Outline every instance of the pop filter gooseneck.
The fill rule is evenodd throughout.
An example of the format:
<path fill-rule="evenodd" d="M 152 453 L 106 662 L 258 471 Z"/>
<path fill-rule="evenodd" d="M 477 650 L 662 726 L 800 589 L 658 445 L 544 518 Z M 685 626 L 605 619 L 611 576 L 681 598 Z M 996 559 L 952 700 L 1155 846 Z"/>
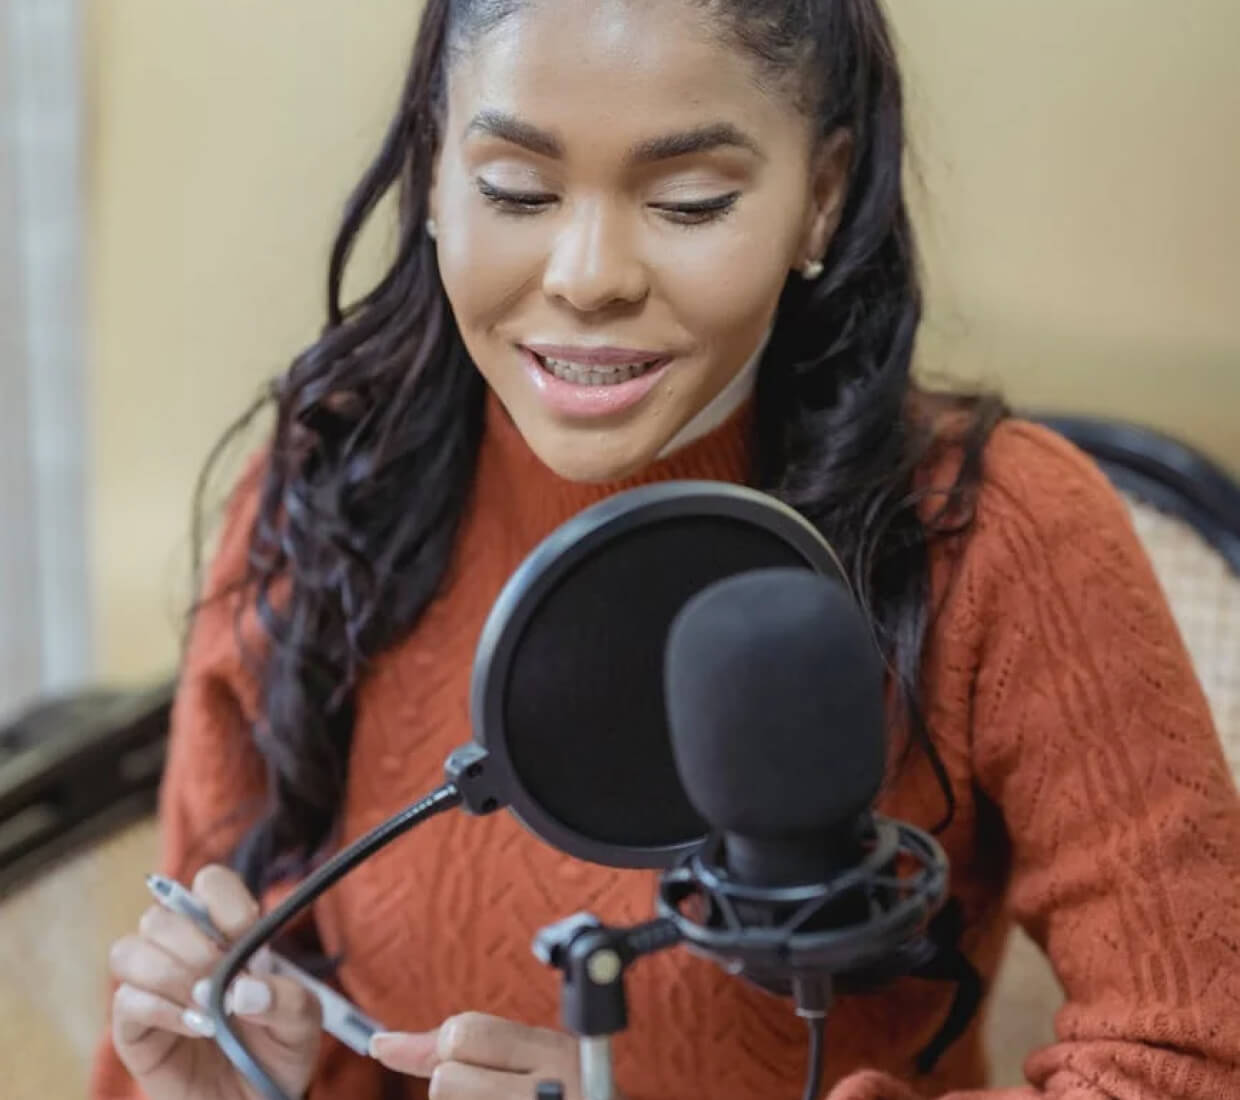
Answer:
<path fill-rule="evenodd" d="M 418 824 L 456 806 L 481 815 L 507 807 L 536 836 L 571 856 L 614 867 L 670 867 L 701 845 L 708 831 L 683 790 L 673 756 L 664 705 L 663 663 L 668 631 L 688 600 L 720 580 L 759 568 L 805 569 L 843 581 L 845 574 L 829 545 L 806 519 L 767 495 L 725 483 L 680 480 L 643 487 L 610 497 L 566 522 L 532 552 L 501 592 L 481 633 L 470 692 L 474 742 L 450 755 L 445 785 L 406 808 L 318 868 L 231 947 L 212 975 L 208 1003 L 220 1049 L 264 1100 L 288 1100 L 286 1094 L 251 1054 L 224 1009 L 226 991 L 257 950 L 354 867 Z"/>

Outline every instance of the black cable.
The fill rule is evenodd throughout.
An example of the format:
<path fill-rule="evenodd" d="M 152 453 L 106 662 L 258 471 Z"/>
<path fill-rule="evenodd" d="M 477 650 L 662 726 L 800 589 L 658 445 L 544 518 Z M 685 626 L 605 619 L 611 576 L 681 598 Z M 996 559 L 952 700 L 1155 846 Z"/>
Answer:
<path fill-rule="evenodd" d="M 822 1014 L 806 1017 L 809 1034 L 809 1048 L 805 1089 L 802 1100 L 816 1100 L 822 1088 L 823 1077 L 825 1066 L 825 1031 L 826 1019 Z"/>
<path fill-rule="evenodd" d="M 291 1100 L 255 1058 L 232 1027 L 224 1008 L 225 992 L 256 951 L 279 932 L 287 922 L 363 861 L 418 824 L 462 804 L 464 797 L 456 784 L 449 782 L 400 812 L 334 856 L 310 875 L 283 902 L 263 917 L 230 948 L 212 975 L 208 1004 L 216 1029 L 215 1041 L 234 1066 L 257 1092 L 268 1100 Z"/>

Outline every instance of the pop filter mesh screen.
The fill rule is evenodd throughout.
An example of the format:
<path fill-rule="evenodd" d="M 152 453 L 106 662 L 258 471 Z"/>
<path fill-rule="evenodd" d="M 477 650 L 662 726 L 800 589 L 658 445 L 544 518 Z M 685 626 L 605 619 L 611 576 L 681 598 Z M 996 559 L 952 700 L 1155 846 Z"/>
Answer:
<path fill-rule="evenodd" d="M 808 568 L 805 559 L 776 535 L 731 518 L 676 516 L 609 539 L 565 572 L 536 608 L 515 648 L 505 693 L 504 721 L 507 747 L 515 774 L 531 798 L 560 823 L 595 841 L 628 846 L 654 847 L 690 843 L 708 831 L 688 801 L 678 778 L 667 727 L 663 687 L 664 652 L 671 623 L 688 600 L 710 584 L 743 571 L 779 566 Z"/>

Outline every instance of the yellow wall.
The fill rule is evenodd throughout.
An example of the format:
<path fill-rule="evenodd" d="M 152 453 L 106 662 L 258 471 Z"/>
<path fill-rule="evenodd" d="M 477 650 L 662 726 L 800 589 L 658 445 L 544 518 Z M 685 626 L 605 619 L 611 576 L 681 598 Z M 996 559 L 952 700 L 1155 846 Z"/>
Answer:
<path fill-rule="evenodd" d="M 89 284 L 93 351 L 93 554 L 98 668 L 102 676 L 145 677 L 172 665 L 188 589 L 190 493 L 198 468 L 223 427 L 314 333 L 321 320 L 326 254 L 346 192 L 377 143 L 395 98 L 418 17 L 415 5 L 405 0 L 96 0 L 88 7 L 91 263 Z"/>
<path fill-rule="evenodd" d="M 1233 206 L 1240 182 L 1240 70 L 1229 56 L 1240 36 L 1240 6 L 1233 0 L 1096 0 L 1048 5 L 1042 0 L 891 0 L 905 53 L 922 176 L 918 205 L 931 274 L 932 312 L 922 343 L 929 366 L 1001 383 L 1019 403 L 1110 411 L 1150 421 L 1195 439 L 1240 468 L 1240 219 Z M 144 677 L 171 665 L 184 600 L 190 487 L 202 458 L 223 425 L 313 332 L 319 320 L 324 256 L 342 197 L 377 140 L 395 94 L 417 16 L 415 0 L 96 0 L 88 7 L 94 500 L 92 545 L 99 667 L 108 677 Z"/>
<path fill-rule="evenodd" d="M 1178 432 L 1240 469 L 1240 88 L 1234 45 L 1240 41 L 1240 5 L 1233 0 L 1085 0 L 1048 4 L 1043 0 L 891 0 L 906 61 L 915 144 L 925 180 L 916 203 L 930 272 L 932 312 L 923 340 L 927 365 L 998 380 L 1018 403 L 1125 415 Z"/>

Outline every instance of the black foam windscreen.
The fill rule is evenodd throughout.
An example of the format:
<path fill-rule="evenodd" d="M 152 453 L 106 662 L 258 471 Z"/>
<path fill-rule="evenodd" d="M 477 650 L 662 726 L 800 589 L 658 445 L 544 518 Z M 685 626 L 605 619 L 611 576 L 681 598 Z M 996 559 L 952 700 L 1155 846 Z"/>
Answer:
<path fill-rule="evenodd" d="M 801 570 L 765 569 L 723 579 L 687 601 L 671 628 L 666 648 L 667 703 L 673 752 L 689 798 L 712 828 L 752 838 L 775 839 L 799 835 L 825 835 L 850 824 L 871 807 L 883 779 L 885 761 L 884 664 L 870 627 L 850 593 L 839 582 Z"/>
<path fill-rule="evenodd" d="M 723 578 L 772 567 L 834 573 L 837 565 L 829 547 L 806 521 L 767 496 L 728 485 L 681 481 L 646 487 L 613 497 L 566 524 L 533 553 L 500 597 L 478 648 L 473 693 L 475 736 L 506 775 L 510 809 L 542 838 L 562 850 L 599 863 L 621 866 L 665 866 L 701 841 L 708 829 L 685 794 L 671 749 L 663 683 L 665 647 L 672 622 L 690 599 Z"/>

